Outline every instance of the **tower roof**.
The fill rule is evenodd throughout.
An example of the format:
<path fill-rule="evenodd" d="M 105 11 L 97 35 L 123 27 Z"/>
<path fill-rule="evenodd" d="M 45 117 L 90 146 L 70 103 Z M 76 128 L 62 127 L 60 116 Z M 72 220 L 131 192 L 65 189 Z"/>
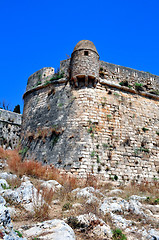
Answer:
<path fill-rule="evenodd" d="M 99 55 L 95 46 L 94 43 L 88 40 L 82 40 L 78 42 L 75 47 L 73 51 L 74 52 L 78 50 L 86 49 L 87 50 L 91 50 L 95 52 Z"/>

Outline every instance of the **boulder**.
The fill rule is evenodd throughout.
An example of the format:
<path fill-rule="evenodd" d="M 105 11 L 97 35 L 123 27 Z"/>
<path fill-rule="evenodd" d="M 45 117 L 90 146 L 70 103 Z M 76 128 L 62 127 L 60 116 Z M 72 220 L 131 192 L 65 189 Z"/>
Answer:
<path fill-rule="evenodd" d="M 41 223 L 38 223 L 32 226 L 28 229 L 27 230 L 23 230 L 22 229 L 25 227 L 21 227 L 23 228 L 21 229 L 23 232 L 23 233 L 26 238 L 30 238 L 35 239 L 37 236 L 39 240 L 40 239 L 46 240 L 44 239 L 51 240 L 74 240 L 76 239 L 75 236 L 73 229 L 67 224 L 63 221 L 61 220 L 55 219 L 53 220 L 45 221 Z"/>

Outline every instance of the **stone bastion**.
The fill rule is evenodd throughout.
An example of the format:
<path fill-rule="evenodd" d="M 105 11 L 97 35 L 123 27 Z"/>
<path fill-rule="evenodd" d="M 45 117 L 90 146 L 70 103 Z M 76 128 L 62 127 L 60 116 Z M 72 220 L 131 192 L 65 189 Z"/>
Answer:
<path fill-rule="evenodd" d="M 99 60 L 99 55 L 93 43 L 87 40 L 83 40 L 76 44 L 70 59 L 65 60 L 60 63 L 60 72 L 54 73 L 54 68 L 43 68 L 31 76 L 28 80 L 27 88 L 24 94 L 24 106 L 21 136 L 21 141 L 23 150 L 23 157 L 27 159 L 31 158 L 42 162 L 45 164 L 53 164 L 57 167 L 67 169 L 73 173 L 84 177 L 88 172 L 103 176 L 105 179 L 116 178 L 127 181 L 132 180 L 139 181 L 143 179 L 151 180 L 159 177 L 159 77 L 152 74 L 112 64 Z"/>

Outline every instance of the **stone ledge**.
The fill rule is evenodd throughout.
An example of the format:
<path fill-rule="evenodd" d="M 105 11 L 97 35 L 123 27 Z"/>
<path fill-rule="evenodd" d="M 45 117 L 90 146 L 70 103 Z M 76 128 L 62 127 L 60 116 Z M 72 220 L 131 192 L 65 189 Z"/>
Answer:
<path fill-rule="evenodd" d="M 46 83 L 42 85 L 40 85 L 29 90 L 24 93 L 23 98 L 24 99 L 26 95 L 27 95 L 31 93 L 40 89 L 42 89 L 48 87 L 49 85 L 56 84 L 66 83 L 68 80 L 65 78 L 60 78 L 62 79 L 55 80 L 51 82 L 50 81 L 47 85 Z"/>
<path fill-rule="evenodd" d="M 120 90 L 128 92 L 139 95 L 150 98 L 154 100 L 159 100 L 159 96 L 146 92 L 137 91 L 133 89 L 127 88 L 129 87 L 121 86 L 118 84 L 112 83 L 111 81 L 99 79 L 99 83 L 102 84 L 115 88 L 119 89 Z"/>

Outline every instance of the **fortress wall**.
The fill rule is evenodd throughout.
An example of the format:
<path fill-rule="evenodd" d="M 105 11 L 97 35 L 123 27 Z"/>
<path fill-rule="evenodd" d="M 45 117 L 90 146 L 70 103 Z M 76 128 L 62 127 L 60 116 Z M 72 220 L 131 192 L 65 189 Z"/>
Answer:
<path fill-rule="evenodd" d="M 142 83 L 145 91 L 148 91 L 155 90 L 159 89 L 159 77 L 155 75 L 145 72 L 140 71 L 125 67 L 109 63 L 102 61 L 100 61 L 100 76 L 104 79 L 109 80 L 115 83 L 119 83 L 122 81 L 128 81 L 129 85 L 133 87 L 135 86 L 135 83 Z"/>
<path fill-rule="evenodd" d="M 103 61 L 99 61 L 99 68 L 100 76 L 103 80 L 104 79 L 111 81 L 113 83 L 119 84 L 122 81 L 128 81 L 129 85 L 133 88 L 135 88 L 135 83 L 142 83 L 143 85 L 144 91 L 148 91 L 147 92 L 155 90 L 159 90 L 159 76 L 157 76 L 148 72 L 139 71 L 137 70 L 126 67 L 121 66 L 114 64 L 108 63 Z M 67 75 L 70 64 L 70 59 L 66 59 L 68 60 L 61 61 L 60 64 L 60 70 L 64 71 Z"/>
<path fill-rule="evenodd" d="M 83 144 L 85 148 L 81 153 L 81 165 L 77 172 L 84 173 L 85 170 L 104 175 L 107 179 L 116 175 L 121 180 L 129 180 L 136 179 L 140 180 L 144 178 L 149 179 L 157 178 L 159 174 L 159 160 L 158 162 L 159 150 L 158 148 L 159 144 L 159 111 L 158 113 L 159 102 L 146 98 L 106 87 L 102 85 L 98 84 L 96 89 L 81 89 L 75 93 L 77 94 L 76 98 L 77 104 L 81 110 L 79 120 L 79 124 L 85 128 L 85 132 L 86 140 L 84 140 Z"/>
<path fill-rule="evenodd" d="M 54 68 L 50 67 L 45 67 L 41 69 L 33 74 L 28 78 L 27 87 L 26 91 L 27 91 L 39 85 L 44 83 L 47 79 L 47 77 L 54 74 Z"/>
<path fill-rule="evenodd" d="M 6 149 L 8 148 L 13 149 L 19 144 L 21 127 L 22 116 L 23 115 L 12 112 L 6 110 L 0 109 L 0 146 L 1 146 Z"/>
<path fill-rule="evenodd" d="M 54 83 L 51 85 L 46 86 L 26 95 L 25 94 L 24 116 L 23 120 L 22 137 L 22 144 L 23 148 L 28 149 L 24 156 L 26 158 L 33 158 L 44 163 L 54 164 L 55 166 L 60 167 L 70 168 L 73 163 L 74 167 L 78 162 L 78 169 L 79 165 L 77 156 L 79 152 L 80 146 L 76 145 L 77 141 L 80 142 L 80 130 L 77 125 L 76 121 L 76 113 L 79 109 L 75 106 L 74 99 L 71 88 L 69 84 L 62 83 L 58 83 Z"/>
<path fill-rule="evenodd" d="M 45 163 L 51 163 L 58 167 L 69 169 L 75 174 L 79 174 L 86 177 L 86 173 L 91 172 L 95 174 L 100 174 L 107 178 L 118 176 L 119 180 L 130 180 L 135 179 L 140 180 L 144 178 L 152 179 L 158 177 L 159 173 L 159 163 L 158 159 L 159 153 L 159 111 L 158 113 L 159 102 L 148 98 L 122 91 L 98 83 L 96 88 L 77 88 L 73 89 L 68 82 L 66 83 L 56 83 L 37 90 L 25 96 L 24 116 L 22 134 L 22 145 L 28 148 L 24 156 L 26 158 L 34 158 Z"/>
<path fill-rule="evenodd" d="M 67 60 L 60 61 L 60 70 L 64 72 L 66 76 L 69 75 L 69 71 L 70 63 L 71 59 L 65 59 Z"/>

